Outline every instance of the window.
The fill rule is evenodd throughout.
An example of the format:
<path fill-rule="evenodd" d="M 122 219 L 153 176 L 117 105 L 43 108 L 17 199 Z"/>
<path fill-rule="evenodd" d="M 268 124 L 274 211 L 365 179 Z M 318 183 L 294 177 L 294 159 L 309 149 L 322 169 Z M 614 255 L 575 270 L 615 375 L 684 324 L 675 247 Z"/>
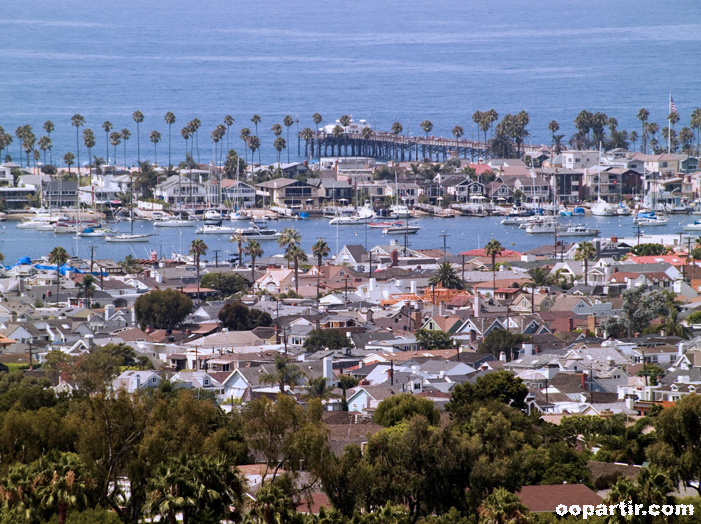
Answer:
<path fill-rule="evenodd" d="M 210 379 L 205 378 L 203 382 L 204 386 L 208 386 L 210 385 L 209 380 Z"/>

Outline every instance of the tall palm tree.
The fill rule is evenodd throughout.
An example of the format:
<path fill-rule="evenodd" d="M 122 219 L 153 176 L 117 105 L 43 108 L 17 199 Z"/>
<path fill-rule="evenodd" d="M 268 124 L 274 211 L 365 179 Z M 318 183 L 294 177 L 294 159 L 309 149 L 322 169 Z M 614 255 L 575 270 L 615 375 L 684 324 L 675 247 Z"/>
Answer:
<path fill-rule="evenodd" d="M 596 248 L 591 242 L 585 241 L 579 243 L 575 251 L 574 260 L 584 262 L 584 272 L 585 286 L 589 285 L 588 284 L 588 265 L 589 261 L 593 259 L 596 255 Z"/>
<path fill-rule="evenodd" d="M 650 114 L 648 110 L 642 107 L 637 113 L 637 117 L 641 122 L 642 127 L 641 136 L 643 143 L 642 145 L 643 153 L 647 153 L 647 140 L 648 136 L 647 122 Z"/>
<path fill-rule="evenodd" d="M 224 124 L 226 125 L 227 131 L 227 154 L 230 149 L 230 143 L 229 138 L 230 132 L 230 126 L 233 125 L 234 121 L 235 121 L 233 117 L 232 116 L 227 114 L 224 118 Z"/>
<path fill-rule="evenodd" d="M 85 504 L 87 500 L 85 493 L 85 485 L 78 473 L 80 465 L 77 459 L 70 454 L 64 454 L 57 462 L 48 465 L 48 470 L 41 475 L 49 481 L 45 484 L 39 486 L 37 490 L 37 496 L 44 508 L 57 511 L 59 524 L 65 524 L 68 509 L 75 507 L 81 504 Z"/>
<path fill-rule="evenodd" d="M 124 161 L 125 168 L 127 165 L 127 141 L 130 139 L 131 135 L 130 131 L 126 128 L 125 128 L 121 130 L 121 137 L 123 142 L 124 148 L 124 156 L 125 162 Z"/>
<path fill-rule="evenodd" d="M 154 145 L 154 164 L 157 165 L 157 145 L 160 141 L 161 139 L 161 135 L 159 131 L 155 130 L 151 132 L 149 136 L 151 141 Z"/>
<path fill-rule="evenodd" d="M 56 306 L 58 307 L 59 300 L 60 278 L 60 268 L 67 262 L 69 258 L 68 254 L 64 248 L 60 246 L 56 246 L 49 255 L 49 262 L 56 265 L 56 278 L 57 282 L 56 297 Z"/>
<path fill-rule="evenodd" d="M 496 239 L 491 239 L 485 246 L 485 255 L 491 257 L 491 261 L 493 277 L 493 292 L 495 297 L 496 291 L 496 276 L 496 258 L 504 249 L 501 243 Z"/>
<path fill-rule="evenodd" d="M 311 128 L 307 127 L 302 130 L 301 135 L 302 137 L 305 141 L 305 155 L 307 150 L 307 149 L 311 140 L 313 139 L 314 135 L 314 133 Z"/>
<path fill-rule="evenodd" d="M 277 151 L 278 155 L 278 169 L 281 169 L 281 151 L 287 147 L 287 143 L 285 139 L 281 137 L 277 137 L 274 141 L 274 147 Z M 289 149 L 288 151 L 288 156 L 289 154 Z"/>
<path fill-rule="evenodd" d="M 83 132 L 83 137 L 85 145 L 88 150 L 88 159 L 90 160 L 92 157 L 92 149 L 96 144 L 96 140 L 93 132 L 91 128 L 86 128 Z M 90 168 L 90 162 L 89 160 L 88 167 L 89 185 L 93 186 L 92 185 L 92 171 Z"/>
<path fill-rule="evenodd" d="M 245 127 L 240 130 L 240 133 L 239 138 L 244 142 L 244 146 L 245 162 L 248 163 L 247 158 L 247 142 L 251 135 L 250 129 L 246 127 Z"/>
<path fill-rule="evenodd" d="M 455 136 L 456 140 L 460 140 L 464 135 L 464 130 L 462 126 L 458 125 L 455 125 L 452 130 L 452 134 Z"/>
<path fill-rule="evenodd" d="M 300 383 L 302 379 L 305 375 L 297 365 L 287 358 L 280 355 L 276 355 L 274 365 L 274 371 L 270 373 L 263 373 L 259 375 L 259 382 L 273 385 L 276 384 L 279 386 L 279 391 L 284 394 L 286 385 L 292 388 Z"/>
<path fill-rule="evenodd" d="M 692 130 L 695 130 L 696 134 L 696 154 L 699 154 L 701 151 L 700 145 L 701 131 L 701 108 L 697 107 L 691 112 L 690 126 Z"/>
<path fill-rule="evenodd" d="M 36 141 L 36 137 L 31 130 L 31 126 L 26 126 L 27 130 L 23 133 L 22 140 L 22 146 L 27 156 L 27 167 L 31 167 L 30 155 L 34 149 Z"/>
<path fill-rule="evenodd" d="M 199 129 L 201 126 L 201 122 L 199 118 L 194 118 L 188 124 L 190 127 L 194 136 L 194 142 L 196 146 L 197 152 L 197 162 L 200 163 L 199 139 Z M 192 153 L 192 143 L 191 145 L 191 155 Z"/>
<path fill-rule="evenodd" d="M 327 243 L 323 238 L 319 238 L 316 243 L 311 247 L 313 255 L 317 258 L 317 296 L 319 296 L 320 290 L 321 267 L 323 258 L 329 255 L 330 249 Z"/>
<path fill-rule="evenodd" d="M 460 290 L 465 289 L 465 283 L 459 276 L 456 267 L 449 262 L 443 262 L 438 267 L 435 274 L 429 279 L 429 285 L 439 285 L 447 289 L 456 289 Z"/>
<path fill-rule="evenodd" d="M 263 249 L 259 242 L 255 240 L 249 240 L 245 249 L 245 251 L 251 258 L 251 287 L 253 288 L 255 281 L 255 262 L 257 258 L 261 257 L 264 253 Z"/>
<path fill-rule="evenodd" d="M 75 157 L 73 153 L 71 152 L 67 152 L 63 157 L 64 163 L 68 166 L 68 170 L 70 174 L 71 172 L 71 166 L 74 165 Z"/>
<path fill-rule="evenodd" d="M 289 138 L 290 128 L 295 122 L 291 115 L 286 115 L 283 120 L 283 123 L 286 128 L 287 134 L 287 142 L 289 145 Z M 290 151 L 288 147 L 288 163 L 290 163 Z"/>
<path fill-rule="evenodd" d="M 300 244 L 301 240 L 301 236 L 298 230 L 288 227 L 284 228 L 278 240 L 278 244 L 280 248 L 284 249 L 286 254 L 289 252 L 292 247 Z M 288 261 L 288 269 L 289 267 L 289 259 Z"/>
<path fill-rule="evenodd" d="M 394 122 L 391 127 L 390 129 L 391 133 L 395 135 L 396 136 L 402 133 L 403 129 L 402 123 L 398 122 Z"/>
<path fill-rule="evenodd" d="M 110 134 L 113 128 L 113 124 L 109 121 L 107 120 L 103 122 L 102 127 L 106 134 L 106 156 L 105 158 L 108 162 L 109 156 Z M 115 160 L 115 166 L 116 164 L 116 158 Z"/>
<path fill-rule="evenodd" d="M 51 141 L 50 137 L 46 136 L 42 136 L 39 140 L 38 143 L 38 147 L 42 150 L 44 159 L 44 164 L 46 164 L 46 151 L 51 149 Z M 1 153 L 1 148 L 0 151 Z"/>
<path fill-rule="evenodd" d="M 185 147 L 186 158 L 188 154 L 188 147 L 187 145 L 192 133 L 191 128 L 190 126 L 186 126 L 181 129 L 180 133 L 181 135 L 185 141 L 186 149 Z"/>
<path fill-rule="evenodd" d="M 261 117 L 257 114 L 254 114 L 251 118 L 251 122 L 254 123 L 256 132 L 256 136 L 259 136 L 258 131 L 258 125 L 261 121 Z M 259 144 L 257 149 L 259 150 L 259 165 L 263 166 L 262 165 L 262 162 L 260 154 L 260 144 Z"/>
<path fill-rule="evenodd" d="M 433 127 L 433 123 L 429 120 L 425 120 L 420 123 L 420 127 L 422 128 L 425 133 L 427 138 L 428 138 L 428 134 L 432 131 Z"/>
<path fill-rule="evenodd" d="M 311 378 L 307 381 L 305 388 L 305 393 L 301 396 L 306 399 L 318 399 L 322 401 L 328 400 L 332 398 L 337 398 L 340 396 L 332 391 L 335 389 L 327 383 L 327 378 L 320 375 L 319 377 Z"/>
<path fill-rule="evenodd" d="M 282 124 L 276 123 L 271 126 L 271 130 L 276 137 L 278 137 L 282 134 L 283 130 Z"/>
<path fill-rule="evenodd" d="M 168 520 L 169 524 L 177 524 L 176 514 L 180 513 L 187 514 L 188 510 L 196 507 L 197 503 L 196 497 L 188 488 L 189 473 L 183 463 L 186 459 L 180 457 L 165 464 L 160 464 L 147 484 L 147 495 L 144 507 L 146 513 L 152 516 L 158 516 Z"/>
<path fill-rule="evenodd" d="M 82 282 L 79 285 L 88 304 L 88 309 L 91 305 L 91 299 L 96 289 L 95 283 L 96 281 L 95 277 L 91 274 L 86 274 L 83 278 Z"/>
<path fill-rule="evenodd" d="M 168 169 L 172 171 L 171 148 L 171 143 L 172 135 L 171 130 L 172 124 L 176 123 L 176 118 L 173 112 L 168 111 L 163 118 L 168 125 L 169 135 L 169 162 Z"/>
<path fill-rule="evenodd" d="M 344 134 L 343 126 L 335 125 L 332 131 L 332 135 L 334 138 L 334 147 L 337 147 L 337 159 L 340 157 L 341 149 L 339 140 Z M 333 154 L 333 149 L 332 152 Z"/>
<path fill-rule="evenodd" d="M 240 233 L 236 233 L 230 237 L 229 242 L 236 243 L 237 245 L 237 252 L 239 260 L 238 267 L 241 267 L 242 265 L 243 250 L 242 246 L 244 238 Z"/>
<path fill-rule="evenodd" d="M 553 283 L 554 278 L 546 268 L 538 267 L 528 269 L 529 280 L 525 282 L 521 285 L 521 288 L 527 288 L 531 290 L 531 313 L 535 313 L 535 306 L 534 297 L 536 288 L 547 286 Z"/>
<path fill-rule="evenodd" d="M 633 151 L 635 151 L 636 147 L 636 143 L 639 137 L 638 132 L 634 130 L 630 132 L 628 137 L 631 143 L 632 143 Z"/>
<path fill-rule="evenodd" d="M 252 163 L 255 155 L 255 151 L 260 149 L 261 142 L 260 141 L 259 137 L 255 135 L 249 137 L 247 141 L 249 149 L 251 150 L 252 154 Z M 260 153 L 259 156 L 259 166 L 263 167 L 261 163 L 260 165 Z"/>
<path fill-rule="evenodd" d="M 196 270 L 197 288 L 197 294 L 198 302 L 200 299 L 200 257 L 206 255 L 208 247 L 202 239 L 196 239 L 192 241 L 189 253 L 194 256 L 194 262 Z"/>
<path fill-rule="evenodd" d="M 49 139 L 49 144 L 51 144 L 51 133 L 54 131 L 55 127 L 52 121 L 48 120 L 44 122 L 43 127 Z M 52 152 L 51 154 L 51 147 L 49 147 L 50 162 L 53 166 Z M 692 115 L 693 117 L 693 112 Z"/>
<path fill-rule="evenodd" d="M 134 121 L 135 121 L 137 129 L 137 165 L 141 165 L 140 154 L 140 125 L 144 119 L 144 115 L 140 110 L 136 110 L 132 115 Z"/>
<path fill-rule="evenodd" d="M 110 134 L 110 142 L 114 147 L 114 161 L 116 167 L 117 159 L 117 146 L 121 144 L 121 141 L 122 137 L 121 133 L 115 131 Z"/>
<path fill-rule="evenodd" d="M 75 114 L 71 119 L 72 126 L 76 127 L 76 141 L 77 151 L 78 169 L 80 172 L 80 166 L 79 143 L 79 128 L 85 124 L 85 120 L 83 116 L 79 114 Z"/>
<path fill-rule="evenodd" d="M 316 127 L 315 132 L 319 130 L 319 124 L 323 122 L 323 116 L 319 113 L 317 112 L 312 115 L 312 119 Z M 321 171 L 321 144 L 319 140 L 318 145 L 318 149 L 319 167 L 319 171 Z"/>
<path fill-rule="evenodd" d="M 299 263 L 302 262 L 303 263 L 308 261 L 308 257 L 302 248 L 298 245 L 294 245 L 288 249 L 285 256 L 288 260 L 288 265 L 290 260 L 292 260 L 294 265 L 295 283 L 295 292 L 298 292 L 299 282 Z"/>

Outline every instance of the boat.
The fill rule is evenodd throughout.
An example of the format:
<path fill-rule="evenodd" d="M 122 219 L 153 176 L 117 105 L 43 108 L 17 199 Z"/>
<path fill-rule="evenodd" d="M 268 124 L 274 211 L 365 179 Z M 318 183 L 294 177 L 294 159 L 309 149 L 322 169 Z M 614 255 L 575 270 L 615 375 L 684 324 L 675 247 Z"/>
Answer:
<path fill-rule="evenodd" d="M 540 220 L 542 221 L 531 222 L 526 228 L 526 232 L 530 234 L 554 234 L 557 230 L 558 225 L 556 221 L 552 220 Z"/>
<path fill-rule="evenodd" d="M 597 216 L 613 216 L 616 214 L 616 210 L 608 203 L 601 199 L 599 199 L 591 205 L 591 209 L 592 215 Z"/>
<path fill-rule="evenodd" d="M 228 219 L 232 221 L 250 220 L 251 219 L 251 215 L 245 212 L 241 211 L 237 211 L 233 212 L 228 213 Z"/>
<path fill-rule="evenodd" d="M 104 237 L 106 242 L 121 243 L 144 242 L 148 242 L 151 235 L 147 234 L 119 234 L 117 235 L 109 235 Z"/>
<path fill-rule="evenodd" d="M 682 230 L 687 231 L 691 231 L 695 232 L 697 231 L 701 231 L 701 220 L 695 220 L 693 223 L 687 224 L 682 225 Z"/>
<path fill-rule="evenodd" d="M 404 224 L 404 222 L 398 221 L 396 222 L 376 222 L 370 223 L 369 222 L 368 227 L 374 229 L 384 229 L 390 227 L 402 225 Z"/>
<path fill-rule="evenodd" d="M 564 226 L 557 229 L 558 236 L 597 236 L 600 234 L 600 230 L 595 228 L 590 228 L 585 225 L 581 224 L 574 224 L 576 225 Z"/>
<path fill-rule="evenodd" d="M 195 225 L 192 221 L 180 219 L 172 218 L 170 219 L 163 219 L 154 221 L 154 227 L 192 227 Z"/>
<path fill-rule="evenodd" d="M 403 225 L 396 225 L 388 227 L 382 230 L 383 234 L 415 234 L 420 230 L 420 226 L 412 225 L 407 225 L 401 224 Z"/>
<path fill-rule="evenodd" d="M 86 237 L 90 238 L 95 237 L 104 237 L 111 234 L 115 233 L 115 231 L 107 229 L 95 229 L 91 227 L 85 228 L 77 234 L 80 237 Z"/>
<path fill-rule="evenodd" d="M 240 236 L 245 240 L 259 240 L 276 239 L 280 237 L 281 233 L 274 229 L 268 228 L 266 224 L 259 221 L 253 221 L 250 228 L 242 228 L 236 229 L 235 234 Z"/>
<path fill-rule="evenodd" d="M 205 212 L 203 217 L 205 225 L 221 225 L 222 219 L 223 218 L 220 212 L 214 209 L 210 209 Z"/>
<path fill-rule="evenodd" d="M 647 214 L 648 216 L 639 216 L 634 219 L 634 224 L 639 227 L 642 226 L 664 226 L 668 224 L 669 218 L 663 215 L 657 215 L 654 212 Z"/>
<path fill-rule="evenodd" d="M 77 224 L 58 223 L 53 227 L 53 231 L 58 234 L 68 234 L 75 233 L 79 228 Z"/>
<path fill-rule="evenodd" d="M 390 206 L 390 211 L 391 215 L 397 218 L 408 218 L 412 216 L 411 212 L 407 206 L 403 204 L 395 204 Z"/>
<path fill-rule="evenodd" d="M 629 207 L 624 203 L 620 201 L 619 206 L 616 207 L 616 214 L 620 216 L 627 216 L 631 215 L 631 211 Z"/>
<path fill-rule="evenodd" d="M 372 209 L 369 203 L 366 203 L 363 207 L 359 209 L 351 215 L 343 215 L 337 216 L 329 221 L 329 225 L 360 225 L 369 224 L 374 216 Z"/>
<path fill-rule="evenodd" d="M 237 232 L 239 228 L 234 227 L 221 225 L 220 226 L 214 225 L 210 225 L 206 224 L 196 230 L 196 234 L 233 234 Z"/>

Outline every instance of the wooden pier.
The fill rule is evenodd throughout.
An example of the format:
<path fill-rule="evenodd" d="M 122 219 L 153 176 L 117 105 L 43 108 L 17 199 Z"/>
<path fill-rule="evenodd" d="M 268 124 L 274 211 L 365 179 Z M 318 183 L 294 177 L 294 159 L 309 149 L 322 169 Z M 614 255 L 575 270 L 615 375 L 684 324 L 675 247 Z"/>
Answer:
<path fill-rule="evenodd" d="M 375 131 L 371 133 L 345 133 L 338 136 L 318 130 L 310 135 L 300 132 L 298 137 L 305 142 L 305 156 L 311 158 L 322 156 L 362 156 L 399 161 L 444 161 L 454 156 L 475 161 L 487 158 L 489 151 L 488 143 L 474 140 L 438 137 L 427 137 L 404 135 Z M 550 150 L 547 145 L 522 145 L 524 155 Z"/>

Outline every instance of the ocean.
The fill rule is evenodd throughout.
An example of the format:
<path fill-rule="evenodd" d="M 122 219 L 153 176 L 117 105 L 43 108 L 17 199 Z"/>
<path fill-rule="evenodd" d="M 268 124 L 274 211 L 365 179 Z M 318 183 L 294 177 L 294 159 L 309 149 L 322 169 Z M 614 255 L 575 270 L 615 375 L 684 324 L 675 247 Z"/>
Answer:
<path fill-rule="evenodd" d="M 195 117 L 203 121 L 199 135 L 200 161 L 212 160 L 211 131 L 230 113 L 235 119 L 228 146 L 241 151 L 240 128 L 252 126 L 250 116 L 259 114 L 263 162 L 277 161 L 270 127 L 289 114 L 303 127 L 312 126 L 311 115 L 319 111 L 328 124 L 344 114 L 366 119 L 377 129 L 388 129 L 395 120 L 401 122 L 406 133 L 423 134 L 418 124 L 427 118 L 434 123 L 433 135 L 449 136 L 454 125 L 463 125 L 467 138 L 478 136 L 471 116 L 474 111 L 495 108 L 500 115 L 527 110 L 532 143 L 550 143 L 547 123 L 555 118 L 568 138 L 574 131 L 573 120 L 580 110 L 602 111 L 618 119 L 620 129 L 639 129 L 636 113 L 643 106 L 663 128 L 671 91 L 684 125 L 699 100 L 701 41 L 701 3 L 694 0 L 651 1 L 497 0 L 374 1 L 330 2 L 275 0 L 256 2 L 157 0 L 126 0 L 109 4 L 79 0 L 6 0 L 0 10 L 0 125 L 12 134 L 19 125 L 31 124 L 38 139 L 43 133 L 41 126 L 47 118 L 55 123 L 53 161 L 76 148 L 75 128 L 70 125 L 71 115 L 81 113 L 98 140 L 93 153 L 105 157 L 106 138 L 100 124 L 109 119 L 117 130 L 130 128 L 126 162 L 134 164 L 137 154 L 136 126 L 130 115 L 137 109 L 144 113 L 140 143 L 142 159 L 153 160 L 154 150 L 147 133 L 159 129 L 163 137 L 158 147 L 159 163 L 166 164 L 168 143 L 164 114 L 171 110 L 177 117 L 171 133 L 174 162 L 185 155 L 180 129 Z M 290 129 L 289 158 L 297 159 L 296 125 Z M 9 150 L 16 161 L 19 147 L 16 140 Z M 117 162 L 124 163 L 123 147 L 118 147 Z M 81 163 L 88 157 L 81 138 Z"/>

